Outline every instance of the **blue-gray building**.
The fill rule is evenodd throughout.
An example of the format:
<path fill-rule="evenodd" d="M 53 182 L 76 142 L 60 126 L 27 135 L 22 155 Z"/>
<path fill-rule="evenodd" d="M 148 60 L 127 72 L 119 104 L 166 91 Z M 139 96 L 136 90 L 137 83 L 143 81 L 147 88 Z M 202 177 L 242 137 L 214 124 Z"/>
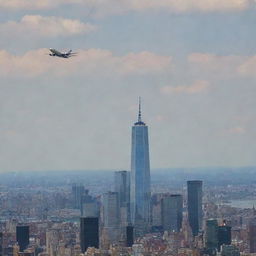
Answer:
<path fill-rule="evenodd" d="M 182 195 L 176 194 L 172 194 L 174 195 L 167 195 L 161 199 L 161 212 L 162 226 L 164 231 L 170 231 L 179 232 L 182 226 L 183 208 L 183 200 Z"/>
<path fill-rule="evenodd" d="M 130 222 L 130 172 L 126 171 L 116 171 L 115 174 L 115 192 L 119 193 L 118 194 L 120 209 L 120 218 L 121 226 L 122 226 L 126 227 Z"/>
<path fill-rule="evenodd" d="M 200 229 L 201 231 L 202 227 L 202 219 L 203 215 L 202 206 L 202 181 L 198 180 L 194 180 L 190 181 L 187 181 L 187 193 L 188 199 L 187 197 L 188 215 L 189 223 L 192 230 L 193 236 L 197 236 Z"/>
<path fill-rule="evenodd" d="M 150 185 L 150 170 L 149 151 L 148 132 L 148 128 L 146 124 L 142 121 L 141 114 L 141 104 L 139 104 L 139 109 L 138 120 L 132 128 L 132 139 L 131 162 L 131 170 L 130 199 L 131 203 L 130 207 L 131 215 L 131 223 L 135 226 L 135 230 L 139 228 L 146 230 L 149 228 L 150 222 L 151 213 L 150 200 L 151 196 Z"/>
<path fill-rule="evenodd" d="M 115 174 L 114 179 L 115 177 L 115 193 L 116 191 L 119 195 L 119 201 L 120 207 L 128 207 L 130 203 L 130 172 L 126 171 L 116 171 Z"/>

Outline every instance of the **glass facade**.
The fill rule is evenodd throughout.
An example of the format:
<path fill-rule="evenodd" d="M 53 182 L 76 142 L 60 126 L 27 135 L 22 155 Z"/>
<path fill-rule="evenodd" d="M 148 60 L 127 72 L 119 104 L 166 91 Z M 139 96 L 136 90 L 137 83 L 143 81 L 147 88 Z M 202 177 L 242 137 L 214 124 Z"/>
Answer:
<path fill-rule="evenodd" d="M 188 215 L 189 223 L 191 227 L 193 235 L 194 236 L 198 235 L 199 230 L 201 230 L 202 226 L 202 214 L 203 216 L 202 207 L 202 181 L 198 180 L 194 180 L 192 181 L 188 181 L 187 184 L 187 189 L 188 201 L 187 199 L 188 207 Z"/>
<path fill-rule="evenodd" d="M 161 202 L 161 206 L 162 222 L 163 230 L 168 231 L 170 231 L 179 232 L 182 226 L 183 203 L 182 195 L 174 194 L 176 195 L 169 195 L 162 198 Z"/>
<path fill-rule="evenodd" d="M 86 251 L 88 247 L 92 247 L 99 248 L 99 221 L 97 217 L 81 217 L 80 220 L 80 244 L 82 253 L 86 252 Z"/>
<path fill-rule="evenodd" d="M 131 162 L 131 192 L 130 196 L 131 206 L 131 220 L 132 224 L 136 226 L 140 224 L 147 228 L 150 222 L 150 199 L 151 195 L 150 188 L 150 172 L 149 153 L 148 132 L 148 128 L 145 123 L 141 121 L 141 116 L 139 111 L 138 123 L 137 121 L 132 128 L 132 139 Z"/>

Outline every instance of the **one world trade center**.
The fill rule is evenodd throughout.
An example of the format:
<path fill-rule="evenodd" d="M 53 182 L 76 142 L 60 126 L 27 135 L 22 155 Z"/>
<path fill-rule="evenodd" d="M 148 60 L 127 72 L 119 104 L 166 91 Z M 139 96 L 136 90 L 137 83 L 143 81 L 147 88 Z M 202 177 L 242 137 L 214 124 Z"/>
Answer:
<path fill-rule="evenodd" d="M 142 121 L 141 114 L 141 103 L 139 103 L 139 109 L 138 120 L 132 128 L 132 139 L 131 162 L 131 170 L 130 201 L 131 221 L 135 228 L 136 233 L 139 233 L 147 231 L 150 225 L 151 212 L 150 201 L 151 197 L 150 184 L 150 170 L 149 153 L 148 132 L 148 128 L 146 124 Z"/>

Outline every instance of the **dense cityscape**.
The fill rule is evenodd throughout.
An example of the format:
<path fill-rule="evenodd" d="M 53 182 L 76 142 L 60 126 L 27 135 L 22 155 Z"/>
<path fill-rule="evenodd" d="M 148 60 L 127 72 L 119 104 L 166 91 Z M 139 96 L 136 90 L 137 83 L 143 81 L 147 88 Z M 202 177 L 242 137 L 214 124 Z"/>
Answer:
<path fill-rule="evenodd" d="M 157 255 L 189 256 L 214 255 L 228 256 L 253 255 L 256 251 L 256 212 L 253 202 L 255 195 L 255 186 L 252 181 L 255 174 L 255 168 L 249 167 L 242 170 L 220 168 L 199 170 L 157 170 L 151 173 L 149 152 L 148 127 L 142 120 L 140 103 L 138 119 L 132 127 L 131 154 L 131 171 L 90 171 L 26 173 L 15 173 L 1 174 L 0 201 L 0 229 L 0 255 L 9 256 L 52 256 L 105 255 L 132 255 L 136 256 Z"/>

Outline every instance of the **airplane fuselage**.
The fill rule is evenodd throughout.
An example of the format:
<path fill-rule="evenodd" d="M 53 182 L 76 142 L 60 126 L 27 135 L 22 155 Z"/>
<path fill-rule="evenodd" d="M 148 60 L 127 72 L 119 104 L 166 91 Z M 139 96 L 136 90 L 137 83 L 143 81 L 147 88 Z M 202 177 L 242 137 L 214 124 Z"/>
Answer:
<path fill-rule="evenodd" d="M 71 55 L 72 50 L 68 51 L 70 52 L 64 53 L 60 52 L 55 49 L 49 48 L 51 49 L 49 49 L 51 53 L 48 55 L 53 56 L 64 58 L 69 58 L 72 54 Z"/>

